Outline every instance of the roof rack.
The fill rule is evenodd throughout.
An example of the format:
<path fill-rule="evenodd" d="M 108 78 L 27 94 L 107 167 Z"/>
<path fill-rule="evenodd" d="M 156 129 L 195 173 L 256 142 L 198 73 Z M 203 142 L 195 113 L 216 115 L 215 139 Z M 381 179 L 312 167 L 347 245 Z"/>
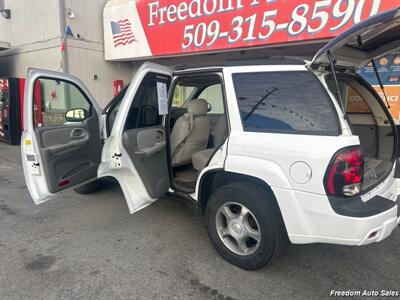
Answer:
<path fill-rule="evenodd" d="M 217 67 L 215 68 L 222 67 L 242 66 L 261 65 L 305 65 L 305 58 L 298 57 L 272 56 L 273 57 L 268 57 L 264 59 L 257 58 L 253 59 L 237 59 L 227 60 L 223 62 L 217 62 L 219 63 L 212 62 L 193 64 L 185 64 L 177 65 L 175 68 L 177 71 L 189 69 L 196 69 L 210 67 Z"/>

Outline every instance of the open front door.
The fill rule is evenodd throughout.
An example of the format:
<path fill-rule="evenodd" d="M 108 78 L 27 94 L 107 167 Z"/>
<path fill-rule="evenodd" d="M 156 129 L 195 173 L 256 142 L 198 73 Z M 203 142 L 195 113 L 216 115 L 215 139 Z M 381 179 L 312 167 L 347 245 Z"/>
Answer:
<path fill-rule="evenodd" d="M 80 80 L 70 75 L 49 71 L 34 69 L 30 69 L 27 75 L 25 87 L 24 126 L 21 143 L 22 162 L 27 186 L 36 205 L 44 202 L 59 192 L 94 178 L 97 176 L 97 169 L 100 162 L 102 147 L 99 122 L 101 111 L 89 92 Z M 41 110 L 36 107 L 37 103 L 41 104 Z M 42 99 L 34 99 L 38 96 Z M 41 111 L 41 116 L 37 114 Z"/>
<path fill-rule="evenodd" d="M 168 191 L 170 184 L 168 158 L 169 152 L 167 148 L 167 130 L 165 126 L 165 120 L 168 113 L 168 92 L 172 77 L 172 70 L 165 67 L 145 62 L 137 72 L 130 85 L 121 103 L 110 135 L 105 143 L 98 177 L 111 176 L 117 179 L 121 187 L 127 202 L 130 212 L 133 213 L 149 205 Z"/>

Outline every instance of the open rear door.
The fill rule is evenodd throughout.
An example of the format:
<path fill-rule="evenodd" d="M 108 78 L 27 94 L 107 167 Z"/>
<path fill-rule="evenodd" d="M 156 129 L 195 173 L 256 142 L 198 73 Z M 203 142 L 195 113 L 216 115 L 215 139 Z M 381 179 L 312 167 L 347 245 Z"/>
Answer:
<path fill-rule="evenodd" d="M 21 143 L 22 162 L 27 186 L 36 205 L 44 202 L 59 192 L 76 185 L 90 180 L 97 177 L 97 170 L 101 157 L 102 146 L 100 132 L 100 117 L 101 111 L 88 90 L 79 79 L 66 74 L 36 69 L 29 69 L 25 85 L 24 126 Z M 41 116 L 37 116 L 37 103 L 41 103 Z M 41 93 L 35 93 L 39 88 Z M 42 99 L 34 99 L 38 96 Z"/>
<path fill-rule="evenodd" d="M 400 48 L 400 5 L 398 8 L 381 13 L 361 22 L 339 35 L 324 46 L 315 56 L 311 64 L 314 69 L 324 67 L 329 65 L 329 52 L 332 56 L 336 66 L 349 67 L 357 70 L 373 60 Z"/>
<path fill-rule="evenodd" d="M 167 141 L 168 131 L 165 127 L 165 120 L 168 115 L 168 93 L 173 71 L 165 67 L 150 63 L 144 63 L 136 73 L 119 107 L 110 136 L 105 142 L 102 158 L 102 162 L 99 168 L 99 177 L 111 176 L 117 179 L 121 187 L 127 202 L 130 212 L 133 213 L 147 206 L 166 193 L 170 185 Z M 113 114 L 112 108 L 108 113 Z"/>

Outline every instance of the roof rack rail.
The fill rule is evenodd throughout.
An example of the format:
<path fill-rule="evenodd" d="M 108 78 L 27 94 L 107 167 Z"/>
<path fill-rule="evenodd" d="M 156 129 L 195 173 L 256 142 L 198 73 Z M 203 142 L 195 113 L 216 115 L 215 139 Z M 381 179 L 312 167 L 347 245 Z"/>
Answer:
<path fill-rule="evenodd" d="M 210 67 L 228 67 L 235 66 L 258 65 L 305 65 L 305 58 L 300 57 L 296 56 L 292 57 L 286 56 L 270 56 L 272 57 L 261 58 L 263 59 L 258 58 L 250 59 L 235 59 L 227 60 L 223 62 L 217 62 L 219 63 L 212 62 L 193 64 L 183 64 L 175 66 L 175 70 L 180 71 L 178 70 L 193 69 L 203 68 Z"/>

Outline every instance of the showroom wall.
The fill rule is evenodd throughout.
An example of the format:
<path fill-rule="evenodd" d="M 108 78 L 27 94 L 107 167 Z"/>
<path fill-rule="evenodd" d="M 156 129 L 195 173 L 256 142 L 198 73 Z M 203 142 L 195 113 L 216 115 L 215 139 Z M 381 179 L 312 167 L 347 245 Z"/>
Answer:
<path fill-rule="evenodd" d="M 11 45 L 11 50 L 0 51 L 0 76 L 15 77 L 25 77 L 26 71 L 28 67 L 47 69 L 57 71 L 64 71 L 81 79 L 87 86 L 102 107 L 113 97 L 113 80 L 123 79 L 126 84 L 130 79 L 136 68 L 131 62 L 112 63 L 104 62 L 102 13 L 105 1 L 56 0 L 52 1 L 41 0 L 31 1 L 0 0 L 0 4 L 11 11 L 11 19 L 0 18 L 0 41 L 5 41 Z M 65 50 L 61 52 L 61 46 L 66 25 L 69 25 L 74 36 L 68 36 L 65 42 Z M 72 18 L 67 15 L 71 10 L 73 14 Z"/>

